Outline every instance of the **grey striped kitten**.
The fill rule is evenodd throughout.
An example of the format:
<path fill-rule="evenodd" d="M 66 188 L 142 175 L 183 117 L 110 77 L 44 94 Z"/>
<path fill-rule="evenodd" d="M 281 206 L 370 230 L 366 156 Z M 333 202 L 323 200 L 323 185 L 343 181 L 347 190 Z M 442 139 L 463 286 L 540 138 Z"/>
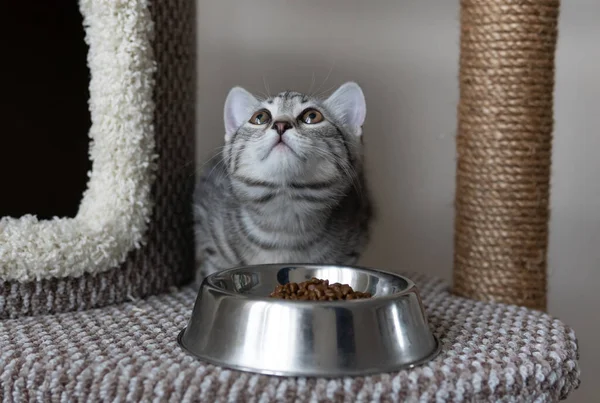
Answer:
<path fill-rule="evenodd" d="M 265 100 L 258 99 L 242 88 L 235 87 L 229 93 L 224 106 L 225 144 L 218 162 L 209 166 L 201 176 L 196 189 L 194 206 L 197 255 L 197 284 L 205 276 L 220 270 L 241 265 L 271 263 L 317 263 L 352 264 L 356 262 L 368 242 L 371 217 L 371 205 L 363 173 L 362 127 L 366 114 L 366 106 L 362 89 L 355 83 L 350 82 L 343 85 L 327 99 L 319 99 L 295 92 L 286 91 Z"/>

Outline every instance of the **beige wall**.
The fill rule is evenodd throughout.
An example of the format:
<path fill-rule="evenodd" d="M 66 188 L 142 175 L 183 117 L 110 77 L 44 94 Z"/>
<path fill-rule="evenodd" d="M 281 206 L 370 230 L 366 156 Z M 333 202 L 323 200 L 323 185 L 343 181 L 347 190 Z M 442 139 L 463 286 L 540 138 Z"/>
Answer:
<path fill-rule="evenodd" d="M 365 129 L 369 176 L 381 219 L 376 225 L 373 241 L 362 263 L 394 270 L 418 270 L 450 279 L 452 260 L 452 234 L 455 157 L 454 133 L 456 124 L 458 57 L 458 1 L 434 0 L 287 0 L 198 0 L 198 159 L 204 162 L 222 142 L 222 105 L 228 88 L 241 84 L 250 90 L 266 92 L 264 81 L 272 94 L 285 88 L 308 91 L 314 73 L 317 87 L 330 75 L 322 89 L 326 90 L 347 80 L 357 80 L 365 91 L 368 107 Z M 593 401 L 594 392 L 600 391 L 595 375 L 600 372 L 600 355 L 595 335 L 600 331 L 600 183 L 596 176 L 600 171 L 600 137 L 594 129 L 600 122 L 600 0 L 572 0 L 563 2 L 558 60 L 556 103 L 556 123 L 550 252 L 550 312 L 574 327 L 578 334 L 582 351 L 583 386 L 572 398 L 576 401 Z"/>

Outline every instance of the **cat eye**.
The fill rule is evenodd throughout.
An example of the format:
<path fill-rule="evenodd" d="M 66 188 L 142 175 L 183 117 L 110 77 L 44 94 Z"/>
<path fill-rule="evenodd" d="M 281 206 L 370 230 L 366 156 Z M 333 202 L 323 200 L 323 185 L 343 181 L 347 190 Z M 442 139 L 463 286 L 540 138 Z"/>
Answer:
<path fill-rule="evenodd" d="M 263 125 L 267 123 L 271 120 L 271 116 L 269 112 L 266 110 L 261 110 L 254 113 L 249 121 L 249 123 L 256 125 Z"/>
<path fill-rule="evenodd" d="M 314 109 L 309 109 L 302 114 L 300 120 L 306 124 L 314 124 L 322 122 L 324 119 L 323 115 L 318 111 Z"/>

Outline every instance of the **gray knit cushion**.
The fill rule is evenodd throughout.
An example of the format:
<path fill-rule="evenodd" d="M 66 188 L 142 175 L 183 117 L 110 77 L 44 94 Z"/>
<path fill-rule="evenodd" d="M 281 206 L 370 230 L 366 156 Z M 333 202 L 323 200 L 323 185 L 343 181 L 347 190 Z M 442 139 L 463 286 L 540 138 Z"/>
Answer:
<path fill-rule="evenodd" d="M 27 317 L 0 322 L 0 398 L 17 401 L 67 401 L 71 402 L 120 401 L 166 401 L 243 402 L 308 401 L 315 402 L 394 401 L 507 401 L 548 402 L 564 398 L 579 385 L 578 350 L 574 332 L 562 323 L 545 314 L 521 308 L 473 301 L 451 296 L 443 282 L 408 273 L 419 286 L 432 328 L 443 344 L 443 351 L 434 361 L 412 370 L 361 378 L 328 379 L 280 378 L 237 372 L 205 364 L 183 352 L 176 343 L 177 333 L 185 326 L 195 299 L 195 292 L 190 288 L 175 290 L 170 294 L 101 309 L 39 317 Z"/>

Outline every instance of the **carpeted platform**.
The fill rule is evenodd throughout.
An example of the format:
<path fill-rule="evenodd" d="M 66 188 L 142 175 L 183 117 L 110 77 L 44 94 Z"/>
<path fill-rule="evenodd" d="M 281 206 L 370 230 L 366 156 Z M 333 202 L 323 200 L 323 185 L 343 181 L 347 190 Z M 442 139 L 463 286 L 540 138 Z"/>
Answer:
<path fill-rule="evenodd" d="M 413 274 L 408 274 L 419 286 L 432 328 L 443 345 L 442 353 L 433 361 L 413 370 L 362 378 L 327 379 L 278 378 L 231 371 L 205 364 L 186 354 L 177 346 L 176 335 L 185 326 L 195 300 L 195 291 L 188 287 L 164 295 L 96 310 L 0 321 L 0 398 L 4 401 L 28 401 L 111 402 L 124 401 L 283 402 L 347 402 L 364 401 L 387 402 L 422 401 L 504 401 L 551 402 L 563 398 L 579 384 L 578 351 L 574 332 L 561 322 L 547 315 L 512 306 L 494 305 L 451 296 L 443 282 Z"/>

